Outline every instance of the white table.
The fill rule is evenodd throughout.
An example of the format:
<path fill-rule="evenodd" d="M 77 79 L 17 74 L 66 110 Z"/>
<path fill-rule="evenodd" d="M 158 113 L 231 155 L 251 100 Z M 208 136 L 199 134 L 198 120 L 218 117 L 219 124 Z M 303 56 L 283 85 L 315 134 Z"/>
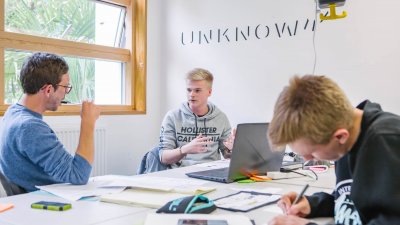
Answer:
<path fill-rule="evenodd" d="M 46 201 L 69 202 L 61 198 L 40 192 L 34 192 L 26 194 L 8 197 L 4 198 L 0 198 L 0 203 L 12 203 L 16 206 L 13 209 L 0 213 L 0 224 L 11 225 L 40 225 L 55 224 L 62 225 L 66 224 L 77 225 L 91 224 L 112 225 L 139 225 L 144 223 L 147 214 L 155 212 L 155 210 L 147 208 L 127 206 L 88 200 L 73 202 L 72 209 L 63 212 L 31 209 L 30 204 L 39 201 Z M 309 183 L 310 187 L 306 193 L 309 194 L 327 189 L 332 190 L 334 186 L 334 174 L 332 170 L 326 173 L 319 174 L 319 181 L 313 181 L 309 178 L 305 177 L 274 181 L 243 184 L 237 183 L 226 184 L 214 182 L 210 182 L 205 185 L 216 187 L 216 190 L 205 195 L 209 198 L 213 199 L 237 192 L 237 189 L 241 189 L 250 188 L 255 189 L 280 188 L 283 193 L 290 191 L 300 192 L 305 183 Z M 267 206 L 245 213 L 249 218 L 254 219 L 257 225 L 265 224 L 272 218 L 277 215 L 276 206 Z M 200 170 L 204 170 L 204 168 L 194 166 L 158 172 L 140 176 L 161 176 L 177 178 L 194 179 L 186 177 L 185 173 Z M 234 212 L 218 209 L 212 214 L 228 214 Z M 331 218 L 325 219 L 316 219 L 317 222 L 322 222 L 331 221 Z"/>

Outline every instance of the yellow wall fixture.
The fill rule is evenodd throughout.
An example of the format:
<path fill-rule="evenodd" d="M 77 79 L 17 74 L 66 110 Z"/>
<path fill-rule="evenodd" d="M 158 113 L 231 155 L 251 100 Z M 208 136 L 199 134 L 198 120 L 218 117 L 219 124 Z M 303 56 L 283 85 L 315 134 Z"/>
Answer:
<path fill-rule="evenodd" d="M 347 12 L 345 11 L 340 15 L 336 14 L 336 4 L 329 4 L 329 7 L 330 11 L 328 16 L 324 16 L 321 12 L 320 17 L 320 19 L 323 20 L 332 20 L 344 18 L 347 16 Z"/>

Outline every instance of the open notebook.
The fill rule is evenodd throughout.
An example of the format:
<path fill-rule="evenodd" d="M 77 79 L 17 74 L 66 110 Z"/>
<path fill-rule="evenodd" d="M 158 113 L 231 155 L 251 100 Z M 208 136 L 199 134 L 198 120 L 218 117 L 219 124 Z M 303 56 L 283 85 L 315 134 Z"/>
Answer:
<path fill-rule="evenodd" d="M 238 124 L 229 167 L 195 172 L 185 174 L 190 177 L 226 183 L 230 183 L 234 181 L 247 178 L 248 173 L 266 174 L 267 172 L 274 171 L 278 171 L 282 165 L 282 161 L 284 156 L 284 150 L 276 151 L 271 150 L 267 137 L 268 123 L 248 123 L 244 124 Z"/>

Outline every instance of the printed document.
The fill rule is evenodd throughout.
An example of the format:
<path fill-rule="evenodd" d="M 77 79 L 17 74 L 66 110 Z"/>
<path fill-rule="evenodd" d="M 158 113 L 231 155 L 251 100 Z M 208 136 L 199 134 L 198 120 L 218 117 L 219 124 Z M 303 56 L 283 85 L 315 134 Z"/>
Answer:
<path fill-rule="evenodd" d="M 192 195 L 197 194 L 203 194 L 215 190 L 214 187 L 203 186 L 209 181 L 194 180 L 179 178 L 153 177 L 151 176 L 129 176 L 107 175 L 105 176 L 91 177 L 86 185 L 74 185 L 66 183 L 62 184 L 57 184 L 42 186 L 37 186 L 38 189 L 48 192 L 63 198 L 73 201 L 79 200 L 83 197 L 95 196 L 99 196 L 107 194 L 113 194 L 121 192 L 128 187 L 147 189 L 168 192 L 172 192 Z"/>

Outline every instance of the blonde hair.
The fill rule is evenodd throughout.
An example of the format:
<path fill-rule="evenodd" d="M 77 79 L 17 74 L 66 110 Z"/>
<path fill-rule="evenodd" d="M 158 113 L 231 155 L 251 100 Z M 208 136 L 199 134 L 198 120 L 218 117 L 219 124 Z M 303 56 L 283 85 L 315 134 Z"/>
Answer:
<path fill-rule="evenodd" d="M 213 75 L 207 70 L 200 68 L 195 68 L 187 73 L 186 78 L 188 80 L 195 81 L 199 81 L 204 80 L 208 82 L 210 88 L 212 88 L 213 80 Z"/>
<path fill-rule="evenodd" d="M 334 81 L 324 76 L 305 75 L 304 77 L 295 76 L 290 80 L 289 85 L 284 88 L 279 97 L 275 105 L 273 118 L 269 126 L 268 134 L 271 144 L 275 147 L 280 147 L 293 142 L 301 138 L 305 138 L 315 144 L 327 144 L 335 131 L 340 128 L 351 129 L 353 124 L 354 116 L 354 109 L 344 93 Z"/>

